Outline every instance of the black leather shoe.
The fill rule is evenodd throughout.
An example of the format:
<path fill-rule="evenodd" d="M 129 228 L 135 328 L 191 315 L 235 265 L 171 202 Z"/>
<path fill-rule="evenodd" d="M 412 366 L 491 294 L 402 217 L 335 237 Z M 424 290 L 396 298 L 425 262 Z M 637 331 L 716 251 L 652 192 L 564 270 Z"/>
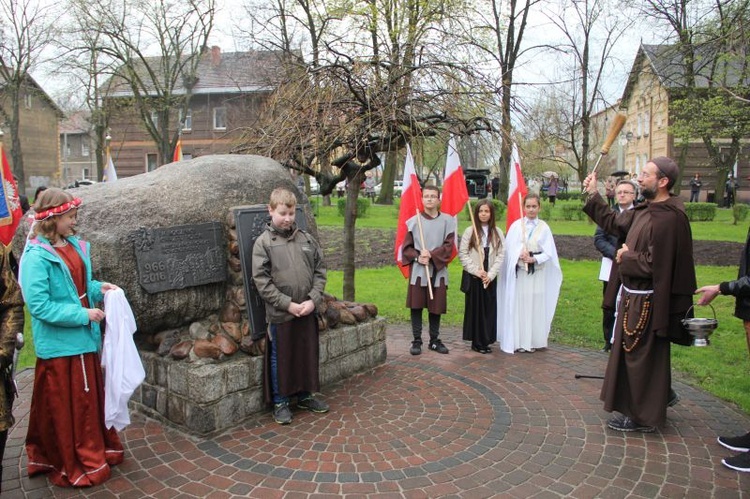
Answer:
<path fill-rule="evenodd" d="M 620 415 L 612 418 L 607 422 L 608 427 L 614 430 L 625 432 L 635 432 L 652 433 L 656 431 L 656 427 L 643 425 L 636 422 L 629 417 Z"/>
<path fill-rule="evenodd" d="M 413 355 L 420 355 L 421 353 L 421 348 L 422 344 L 421 342 L 413 341 L 410 350 L 410 354 Z"/>
<path fill-rule="evenodd" d="M 670 393 L 667 405 L 669 407 L 674 407 L 680 400 L 680 396 L 672 389 L 670 389 Z"/>

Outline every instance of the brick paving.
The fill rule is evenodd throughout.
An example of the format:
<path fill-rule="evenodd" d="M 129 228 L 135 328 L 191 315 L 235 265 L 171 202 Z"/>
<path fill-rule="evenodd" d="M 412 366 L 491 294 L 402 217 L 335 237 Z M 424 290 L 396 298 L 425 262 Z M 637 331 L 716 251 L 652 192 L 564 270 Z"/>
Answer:
<path fill-rule="evenodd" d="M 532 354 L 505 355 L 496 349 L 487 356 L 470 351 L 457 328 L 447 328 L 442 335 L 451 352 L 448 356 L 426 351 L 419 357 L 409 356 L 409 333 L 404 325 L 389 326 L 387 364 L 328 388 L 323 393 L 333 412 L 323 415 L 295 411 L 293 424 L 281 427 L 267 413 L 211 438 L 196 438 L 137 414 L 121 436 L 126 449 L 125 463 L 114 468 L 112 479 L 100 486 L 81 490 L 54 488 L 44 476 L 30 479 L 26 472 L 26 456 L 23 448 L 34 370 L 19 374 L 21 393 L 14 410 L 19 421 L 10 433 L 4 461 L 3 498 L 81 497 L 111 498 L 352 497 L 572 497 L 750 497 L 750 475 L 727 470 L 719 461 L 732 454 L 715 442 L 718 434 L 743 434 L 750 429 L 750 417 L 710 395 L 675 380 L 674 385 L 683 400 L 668 410 L 668 425 L 655 434 L 623 434 L 606 428 L 607 415 L 598 399 L 600 379 L 576 379 L 574 374 L 602 374 L 606 361 L 606 354 L 556 345 Z"/>

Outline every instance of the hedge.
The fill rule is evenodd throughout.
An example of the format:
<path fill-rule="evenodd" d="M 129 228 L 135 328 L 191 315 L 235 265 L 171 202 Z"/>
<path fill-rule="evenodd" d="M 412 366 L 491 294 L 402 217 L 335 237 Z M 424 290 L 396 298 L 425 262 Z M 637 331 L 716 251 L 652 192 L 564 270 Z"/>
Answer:
<path fill-rule="evenodd" d="M 357 218 L 363 218 L 368 216 L 368 212 L 371 205 L 371 201 L 369 199 L 361 197 L 357 197 Z M 337 210 L 340 217 L 345 217 L 346 204 L 347 198 L 337 198 Z"/>
<path fill-rule="evenodd" d="M 685 207 L 687 215 L 690 221 L 713 221 L 716 215 L 716 211 L 717 207 L 715 203 L 693 202 L 695 203 L 687 203 Z"/>
<path fill-rule="evenodd" d="M 750 211 L 750 207 L 746 204 L 742 203 L 735 203 L 733 210 L 734 223 L 737 224 L 737 222 L 745 221 Z"/>

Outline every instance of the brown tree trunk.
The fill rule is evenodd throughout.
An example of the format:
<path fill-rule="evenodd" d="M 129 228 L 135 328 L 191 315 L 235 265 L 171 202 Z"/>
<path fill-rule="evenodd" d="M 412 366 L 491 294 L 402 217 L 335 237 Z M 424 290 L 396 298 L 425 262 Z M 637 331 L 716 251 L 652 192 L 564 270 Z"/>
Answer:
<path fill-rule="evenodd" d="M 355 301 L 355 231 L 358 212 L 357 202 L 359 195 L 359 188 L 365 177 L 363 169 L 360 169 L 354 177 L 350 178 L 346 191 L 346 201 L 344 230 L 343 249 L 344 258 L 343 263 L 344 274 L 343 279 L 343 299 L 347 301 Z"/>

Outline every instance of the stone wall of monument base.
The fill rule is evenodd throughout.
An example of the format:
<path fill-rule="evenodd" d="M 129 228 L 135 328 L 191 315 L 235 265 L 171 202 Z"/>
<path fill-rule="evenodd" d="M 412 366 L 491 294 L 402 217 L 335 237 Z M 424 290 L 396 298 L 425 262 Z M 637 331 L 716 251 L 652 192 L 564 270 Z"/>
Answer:
<path fill-rule="evenodd" d="M 149 352 L 142 352 L 141 356 L 146 372 L 146 379 L 131 397 L 130 407 L 148 416 L 173 425 L 189 433 L 197 435 L 207 435 L 233 427 L 249 417 L 267 410 L 264 403 L 262 383 L 263 375 L 263 357 L 252 357 L 238 353 L 228 360 L 210 363 L 196 363 L 178 361 Z M 320 379 L 323 388 L 353 375 L 366 371 L 384 363 L 386 359 L 386 344 L 385 340 L 386 322 L 382 317 L 358 324 L 324 331 L 320 335 Z"/>

